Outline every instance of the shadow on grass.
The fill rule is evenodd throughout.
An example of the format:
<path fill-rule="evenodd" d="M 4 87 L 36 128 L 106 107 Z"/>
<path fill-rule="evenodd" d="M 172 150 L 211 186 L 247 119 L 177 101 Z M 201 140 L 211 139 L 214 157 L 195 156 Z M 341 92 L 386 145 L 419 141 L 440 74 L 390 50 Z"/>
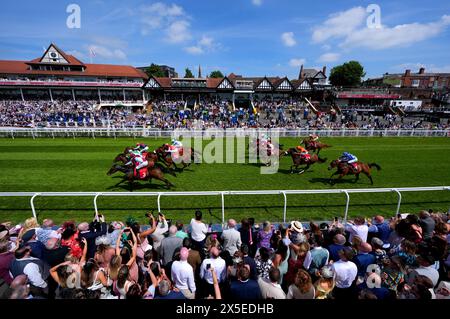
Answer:
<path fill-rule="evenodd" d="M 308 181 L 311 183 L 321 183 L 325 185 L 328 185 L 333 186 L 339 184 L 355 184 L 355 180 L 354 178 L 352 179 L 346 178 L 348 179 L 340 179 L 340 180 L 335 178 L 330 181 L 330 178 L 313 178 Z M 357 183 L 358 184 L 369 184 L 370 186 L 370 182 L 361 182 L 361 178 Z"/>

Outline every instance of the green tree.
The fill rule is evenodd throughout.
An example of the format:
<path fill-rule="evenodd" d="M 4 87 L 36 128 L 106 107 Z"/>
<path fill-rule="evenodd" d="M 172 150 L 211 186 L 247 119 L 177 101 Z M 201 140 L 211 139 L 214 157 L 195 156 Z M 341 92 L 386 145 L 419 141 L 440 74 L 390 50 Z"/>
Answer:
<path fill-rule="evenodd" d="M 189 68 L 186 68 L 185 70 L 185 74 L 184 78 L 194 78 L 194 76 L 192 72 Z"/>
<path fill-rule="evenodd" d="M 209 76 L 211 78 L 223 78 L 224 76 L 220 70 L 214 70 L 216 71 L 212 71 Z"/>
<path fill-rule="evenodd" d="M 357 61 L 350 61 L 340 65 L 334 67 L 331 71 L 329 78 L 331 84 L 337 86 L 358 86 L 361 84 L 361 80 L 365 75 L 364 69 L 362 65 Z"/>
<path fill-rule="evenodd" d="M 149 67 L 145 69 L 145 71 L 148 76 L 161 77 L 165 77 L 165 75 L 162 69 L 157 65 L 153 63 L 149 66 Z"/>

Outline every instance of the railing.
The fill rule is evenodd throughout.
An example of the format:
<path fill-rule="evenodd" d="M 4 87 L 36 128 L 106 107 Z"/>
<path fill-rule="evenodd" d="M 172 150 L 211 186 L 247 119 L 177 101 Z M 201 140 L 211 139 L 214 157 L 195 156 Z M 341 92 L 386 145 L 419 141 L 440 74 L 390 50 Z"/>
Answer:
<path fill-rule="evenodd" d="M 133 193 L 129 192 L 43 192 L 39 193 L 27 192 L 0 192 L 0 197 L 31 197 L 30 201 L 30 205 L 33 216 L 37 218 L 36 210 L 34 202 L 36 197 L 93 197 L 93 203 L 96 216 L 98 215 L 98 207 L 97 200 L 100 196 L 105 197 L 135 196 L 150 197 L 157 197 L 157 206 L 158 212 L 161 212 L 161 197 L 184 196 L 221 196 L 221 201 L 222 223 L 225 224 L 225 195 L 283 195 L 284 204 L 283 207 L 283 222 L 286 222 L 287 206 L 287 195 L 322 194 L 344 194 L 346 199 L 343 221 L 347 220 L 350 201 L 350 194 L 355 193 L 391 193 L 395 192 L 398 196 L 396 215 L 400 212 L 402 197 L 402 192 L 446 191 L 450 191 L 450 186 L 441 186 L 439 187 L 420 187 L 398 188 L 382 188 L 360 189 L 335 189 L 313 190 L 271 190 L 249 191 L 207 191 L 185 192 L 137 192 Z"/>
<path fill-rule="evenodd" d="M 228 129 L 224 130 L 218 129 L 196 130 L 179 130 L 178 133 L 184 137 L 239 137 L 256 136 L 256 134 L 267 134 L 273 136 L 276 134 L 280 137 L 303 137 L 312 134 L 317 134 L 323 137 L 378 137 L 382 136 L 391 137 L 450 137 L 450 129 L 433 130 L 421 129 L 384 129 L 380 130 L 370 129 L 341 129 L 331 130 L 309 129 L 287 129 L 277 128 L 275 129 Z M 2 127 L 0 130 L 0 137 L 8 138 L 25 137 L 37 138 L 42 137 L 48 137 L 52 138 L 61 137 L 89 137 L 93 138 L 100 137 L 111 137 L 113 138 L 122 137 L 143 138 L 141 137 L 167 138 L 171 137 L 174 132 L 173 130 L 163 130 L 139 127 L 112 127 L 108 128 L 90 127 L 26 128 Z"/>

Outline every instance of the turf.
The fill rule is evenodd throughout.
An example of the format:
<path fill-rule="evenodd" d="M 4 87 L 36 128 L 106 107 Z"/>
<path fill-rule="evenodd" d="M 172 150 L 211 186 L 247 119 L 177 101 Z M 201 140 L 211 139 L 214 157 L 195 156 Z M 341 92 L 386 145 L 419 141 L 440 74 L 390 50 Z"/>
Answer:
<path fill-rule="evenodd" d="M 378 163 L 383 170 L 373 172 L 374 185 L 363 175 L 357 183 L 353 183 L 353 177 L 346 177 L 342 182 L 332 186 L 327 182 L 330 175 L 326 164 L 314 165 L 311 170 L 302 175 L 289 174 L 291 159 L 287 157 L 281 160 L 279 173 L 271 175 L 260 175 L 259 164 L 207 164 L 193 165 L 175 177 L 168 176 L 169 180 L 176 185 L 175 191 L 308 189 L 391 187 L 439 186 L 450 185 L 450 138 L 349 138 L 323 138 L 322 142 L 334 145 L 320 154 L 329 160 L 337 158 L 343 151 L 349 151 L 357 155 L 361 161 Z M 113 187 L 118 181 L 119 175 L 112 177 L 106 175 L 115 155 L 121 152 L 125 146 L 133 145 L 137 142 L 144 142 L 154 148 L 169 140 L 157 139 L 56 139 L 0 139 L 0 192 L 84 191 L 127 191 L 129 186 Z M 288 195 L 287 219 L 323 220 L 342 215 L 345 207 L 345 195 Z M 282 217 L 283 199 L 281 195 L 266 195 L 262 196 L 225 196 L 226 217 L 239 219 L 252 216 L 258 221 L 265 220 L 279 221 Z M 203 210 L 206 221 L 217 222 L 221 220 L 221 200 L 219 196 L 179 197 L 162 198 L 162 209 L 169 218 L 187 222 L 192 216 L 195 209 Z M 93 214 L 93 198 L 68 198 L 36 198 L 35 203 L 40 219 L 51 217 L 57 222 L 69 219 L 78 221 L 90 219 Z M 144 222 L 144 212 L 150 209 L 156 209 L 156 197 L 108 197 L 98 199 L 99 209 L 106 215 L 108 220 L 123 219 L 131 215 Z M 392 215 L 396 210 L 397 194 L 373 194 L 351 194 L 350 216 L 362 215 L 369 216 L 378 213 Z M 415 212 L 421 209 L 448 210 L 450 206 L 450 192 L 403 193 L 402 212 Z M 0 198 L 0 221 L 20 222 L 31 215 L 29 198 L 6 198 Z M 135 191 L 166 191 L 161 182 L 145 183 L 140 182 Z M 281 138 L 281 142 L 285 148 L 295 146 L 299 140 L 292 138 Z"/>

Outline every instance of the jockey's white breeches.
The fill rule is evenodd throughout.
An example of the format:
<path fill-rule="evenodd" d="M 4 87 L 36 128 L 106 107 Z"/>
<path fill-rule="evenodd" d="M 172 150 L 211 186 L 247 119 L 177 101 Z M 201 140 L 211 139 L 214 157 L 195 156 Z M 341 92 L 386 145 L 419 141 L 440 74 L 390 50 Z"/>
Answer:
<path fill-rule="evenodd" d="M 140 169 L 144 167 L 148 166 L 148 161 L 144 161 L 141 163 L 137 166 L 136 165 L 136 169 Z"/>

